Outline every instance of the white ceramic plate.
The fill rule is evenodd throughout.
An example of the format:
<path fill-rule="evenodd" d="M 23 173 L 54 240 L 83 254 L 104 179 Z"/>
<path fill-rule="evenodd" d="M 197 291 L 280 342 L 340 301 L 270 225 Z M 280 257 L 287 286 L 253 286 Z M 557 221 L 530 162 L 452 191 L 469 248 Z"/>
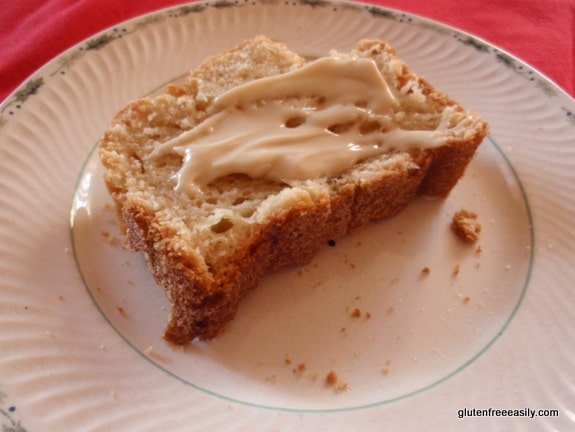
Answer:
<path fill-rule="evenodd" d="M 23 431 L 162 430 L 382 430 L 423 430 L 434 424 L 436 430 L 566 430 L 575 427 L 574 289 L 575 272 L 569 260 L 575 253 L 571 216 L 575 210 L 575 102 L 535 70 L 497 48 L 457 30 L 407 14 L 368 5 L 317 0 L 224 2 L 197 3 L 148 15 L 112 28 L 69 50 L 37 72 L 0 107 L 0 424 L 6 429 Z M 160 338 L 168 311 L 162 292 L 149 278 L 142 256 L 124 250 L 94 148 L 112 115 L 127 101 L 153 92 L 186 73 L 206 57 L 259 33 L 285 41 L 292 49 L 306 56 L 324 55 L 331 49 L 348 50 L 362 37 L 388 39 L 413 70 L 489 121 L 491 131 L 461 182 L 445 201 L 417 200 L 399 216 L 376 224 L 324 248 L 308 266 L 286 269 L 266 278 L 247 298 L 227 332 L 217 340 L 181 348 L 170 346 Z M 483 227 L 478 245 L 462 245 L 449 230 L 451 216 L 461 207 L 477 212 Z M 471 410 L 535 410 L 534 418 L 483 411 L 471 417 Z M 326 385 L 325 377 L 332 370 L 339 376 L 335 386 Z"/>

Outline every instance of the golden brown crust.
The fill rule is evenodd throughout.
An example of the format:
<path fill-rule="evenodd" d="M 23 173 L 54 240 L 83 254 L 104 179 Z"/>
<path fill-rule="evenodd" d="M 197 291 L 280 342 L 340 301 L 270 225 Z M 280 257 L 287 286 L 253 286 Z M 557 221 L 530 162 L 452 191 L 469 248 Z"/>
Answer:
<path fill-rule="evenodd" d="M 246 77 L 239 73 L 216 89 L 214 74 L 222 75 L 229 57 L 216 56 L 199 67 L 184 84 L 169 86 L 165 94 L 154 100 L 144 99 L 133 102 L 117 114 L 101 145 L 100 156 L 107 169 L 106 184 L 119 209 L 130 247 L 145 253 L 152 275 L 165 292 L 172 306 L 165 334 L 167 340 L 179 344 L 198 339 L 206 340 L 216 337 L 234 317 L 242 299 L 258 282 L 265 273 L 286 265 L 307 263 L 325 242 L 361 228 L 373 220 L 389 217 L 398 213 L 418 194 L 445 197 L 460 177 L 486 132 L 486 125 L 480 121 L 467 139 L 450 142 L 439 148 L 417 151 L 392 158 L 369 176 L 368 180 L 348 175 L 328 179 L 323 187 L 312 193 L 302 192 L 291 197 L 289 207 L 267 218 L 265 224 L 251 224 L 227 252 L 226 259 L 207 259 L 198 252 L 181 216 L 171 221 L 169 207 L 175 198 L 166 198 L 169 194 L 162 184 L 149 185 L 149 190 L 140 190 L 139 185 L 148 168 L 145 159 L 150 140 L 174 136 L 181 132 L 189 117 L 197 122 L 203 119 L 215 94 L 246 79 L 254 79 L 266 73 L 276 74 L 304 61 L 281 45 L 258 37 L 228 52 L 232 57 L 245 50 L 249 51 L 253 62 L 260 56 L 262 65 L 273 65 L 277 70 L 256 69 L 255 77 Z M 369 56 L 384 53 L 395 61 L 398 70 L 394 71 L 397 88 L 402 88 L 410 82 L 417 83 L 428 102 L 424 109 L 437 112 L 456 103 L 436 91 L 424 80 L 410 73 L 406 66 L 395 58 L 393 49 L 381 41 L 361 41 L 357 51 Z M 281 192 L 284 187 L 253 180 L 258 186 L 270 191 Z M 243 179 L 224 180 L 220 183 L 222 188 L 236 186 Z M 193 205 L 187 202 L 180 215 L 193 210 Z M 169 169 L 157 166 L 158 176 Z M 258 49 L 259 43 L 266 44 L 267 50 Z"/>
<path fill-rule="evenodd" d="M 446 197 L 464 173 L 467 166 L 475 154 L 476 149 L 481 143 L 484 137 L 487 133 L 487 126 L 484 124 L 483 128 L 476 133 L 468 142 L 453 145 L 449 143 L 443 146 L 433 150 L 432 162 L 426 177 L 422 182 L 420 187 L 419 194 L 434 197 Z"/>

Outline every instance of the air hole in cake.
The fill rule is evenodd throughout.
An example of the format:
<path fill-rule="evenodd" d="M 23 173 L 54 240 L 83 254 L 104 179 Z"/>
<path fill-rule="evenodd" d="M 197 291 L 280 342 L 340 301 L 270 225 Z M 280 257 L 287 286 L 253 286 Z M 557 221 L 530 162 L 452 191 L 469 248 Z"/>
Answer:
<path fill-rule="evenodd" d="M 366 120 L 362 122 L 361 123 L 359 127 L 359 133 L 362 135 L 366 135 L 374 132 L 380 129 L 381 126 L 379 122 L 375 121 Z"/>
<path fill-rule="evenodd" d="M 223 217 L 225 218 L 221 218 L 219 222 L 210 226 L 210 228 L 212 232 L 217 233 L 223 233 L 231 229 L 234 225 L 232 221 L 227 218 Z"/>
<path fill-rule="evenodd" d="M 318 106 L 324 105 L 326 101 L 326 100 L 325 96 L 316 96 L 311 98 L 316 102 Z"/>
<path fill-rule="evenodd" d="M 290 128 L 295 128 L 305 123 L 306 119 L 304 116 L 296 116 L 289 118 L 284 124 L 285 127 Z"/>
<path fill-rule="evenodd" d="M 326 129 L 329 131 L 335 134 L 342 134 L 348 131 L 354 124 L 354 122 L 348 122 L 344 123 L 340 123 L 331 125 Z"/>
<path fill-rule="evenodd" d="M 248 208 L 241 209 L 239 213 L 243 218 L 249 218 L 255 213 L 256 209 L 247 207 Z"/>

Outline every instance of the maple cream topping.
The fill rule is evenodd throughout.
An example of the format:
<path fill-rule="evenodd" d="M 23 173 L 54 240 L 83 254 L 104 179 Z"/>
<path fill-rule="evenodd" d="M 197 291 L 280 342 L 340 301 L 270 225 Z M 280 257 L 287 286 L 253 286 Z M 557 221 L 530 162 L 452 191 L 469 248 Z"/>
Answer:
<path fill-rule="evenodd" d="M 441 131 L 447 128 L 443 120 L 436 130 L 402 130 L 393 122 L 392 114 L 399 104 L 372 59 L 333 55 L 309 63 L 285 74 L 254 80 L 223 93 L 213 102 L 216 112 L 195 127 L 159 145 L 150 156 L 157 159 L 166 154 L 175 153 L 183 157 L 183 165 L 176 174 L 177 188 L 192 194 L 201 194 L 202 188 L 214 180 L 231 174 L 242 173 L 254 178 L 264 178 L 276 181 L 303 180 L 338 175 L 359 161 L 392 150 L 404 151 L 414 147 L 434 147 L 443 143 Z"/>

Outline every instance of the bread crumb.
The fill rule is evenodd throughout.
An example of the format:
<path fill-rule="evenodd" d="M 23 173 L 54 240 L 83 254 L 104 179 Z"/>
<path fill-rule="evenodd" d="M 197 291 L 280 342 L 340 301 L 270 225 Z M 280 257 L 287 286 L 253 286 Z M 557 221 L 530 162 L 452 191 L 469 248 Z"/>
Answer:
<path fill-rule="evenodd" d="M 127 314 L 124 308 L 120 306 L 116 306 L 117 311 L 122 315 L 124 316 L 127 315 Z"/>
<path fill-rule="evenodd" d="M 119 240 L 117 236 L 109 232 L 110 231 L 102 230 L 100 234 L 103 239 L 109 244 L 114 246 L 119 244 Z"/>
<path fill-rule="evenodd" d="M 426 266 L 427 267 L 424 267 L 421 271 L 422 274 L 425 275 L 429 274 L 431 272 L 430 268 Z"/>
<path fill-rule="evenodd" d="M 145 355 L 148 356 L 152 356 L 154 354 L 154 350 L 152 345 L 151 345 L 147 347 L 146 347 L 144 351 Z"/>
<path fill-rule="evenodd" d="M 301 373 L 305 371 L 306 369 L 306 364 L 304 363 L 299 363 L 293 370 L 294 373 Z"/>
<path fill-rule="evenodd" d="M 470 301 L 470 297 L 469 296 L 465 296 L 463 299 L 463 303 L 466 304 Z"/>
<path fill-rule="evenodd" d="M 347 382 L 344 381 L 339 378 L 336 372 L 332 370 L 326 376 L 325 382 L 329 387 L 333 387 L 338 392 L 347 390 L 348 386 Z"/>
<path fill-rule="evenodd" d="M 333 370 L 329 372 L 326 377 L 326 384 L 330 386 L 332 386 L 336 384 L 338 380 L 338 376 Z"/>
<path fill-rule="evenodd" d="M 292 360 L 288 357 L 286 356 L 284 360 L 284 362 L 286 365 L 290 365 L 292 362 Z"/>
<path fill-rule="evenodd" d="M 483 251 L 483 249 L 481 245 L 477 245 L 476 249 L 476 253 L 479 254 L 481 254 Z"/>
<path fill-rule="evenodd" d="M 390 368 L 386 366 L 386 367 L 383 368 L 382 371 L 383 374 L 386 375 L 390 372 Z"/>
<path fill-rule="evenodd" d="M 455 276 L 459 274 L 460 271 L 460 267 L 458 263 L 457 266 L 456 264 L 453 270 L 453 275 Z"/>
<path fill-rule="evenodd" d="M 360 318 L 362 315 L 361 310 L 359 308 L 355 308 L 352 313 L 351 316 L 355 318 Z"/>
<path fill-rule="evenodd" d="M 451 227 L 458 238 L 467 243 L 475 243 L 479 238 L 479 234 L 481 230 L 481 224 L 477 220 L 477 214 L 468 210 L 462 209 L 454 213 L 453 217 Z"/>
<path fill-rule="evenodd" d="M 61 295 L 58 297 L 60 301 L 64 302 L 65 301 L 65 297 L 62 295 Z"/>

